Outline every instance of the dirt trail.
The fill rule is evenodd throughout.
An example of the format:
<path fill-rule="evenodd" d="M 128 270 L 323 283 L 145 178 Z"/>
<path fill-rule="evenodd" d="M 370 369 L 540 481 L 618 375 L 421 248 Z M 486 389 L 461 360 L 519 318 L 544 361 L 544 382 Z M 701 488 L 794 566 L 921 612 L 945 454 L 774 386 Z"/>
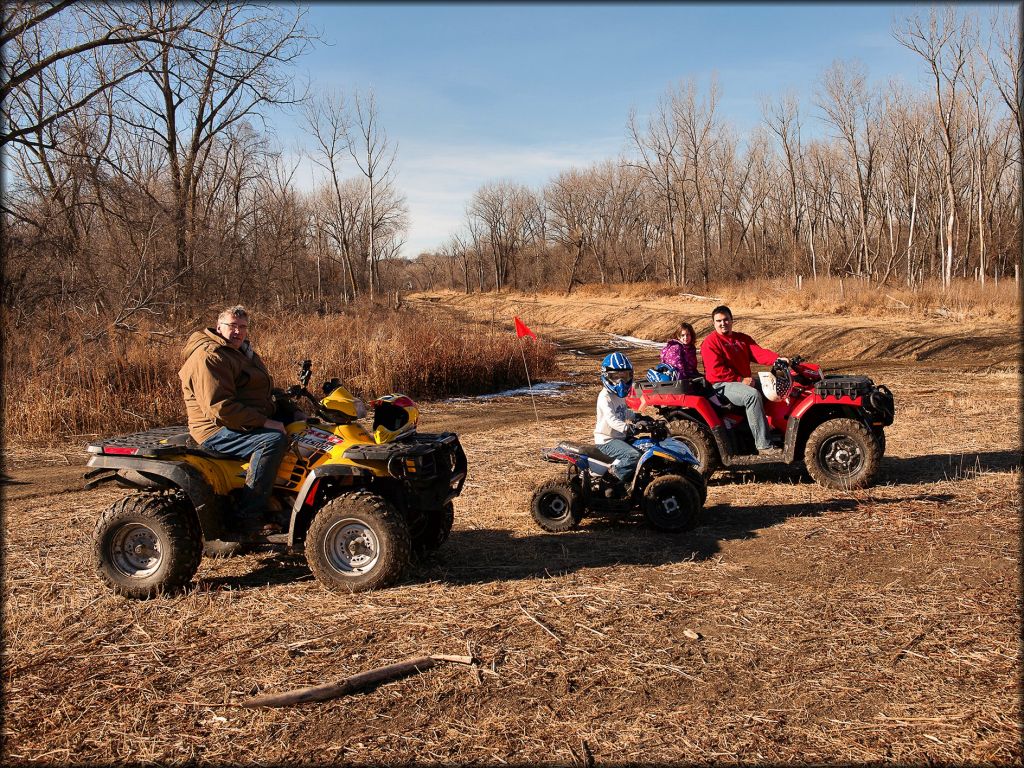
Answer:
<path fill-rule="evenodd" d="M 942 319 L 881 318 L 856 316 L 777 313 L 733 307 L 737 328 L 783 354 L 799 354 L 827 365 L 855 361 L 913 364 L 942 368 L 952 366 L 968 370 L 1018 370 L 1023 349 L 1020 329 L 996 322 L 958 322 Z M 441 307 L 478 322 L 492 322 L 510 329 L 512 316 L 518 315 L 535 331 L 555 340 L 587 330 L 603 335 L 614 334 L 661 341 L 669 337 L 679 320 L 691 321 L 701 339 L 712 330 L 709 314 L 718 301 L 686 298 L 658 297 L 642 302 L 635 298 L 605 297 L 600 298 L 510 294 L 466 294 L 441 292 L 416 295 L 409 300 L 419 305 Z"/>

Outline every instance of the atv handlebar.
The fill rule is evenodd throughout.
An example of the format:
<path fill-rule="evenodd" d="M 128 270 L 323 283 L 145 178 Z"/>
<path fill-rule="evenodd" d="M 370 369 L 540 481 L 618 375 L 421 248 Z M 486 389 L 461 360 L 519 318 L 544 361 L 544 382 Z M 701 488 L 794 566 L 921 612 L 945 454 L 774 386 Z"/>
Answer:
<path fill-rule="evenodd" d="M 810 364 L 805 365 L 806 359 L 799 355 L 795 355 L 788 358 L 788 363 L 778 360 L 772 365 L 772 370 L 778 370 L 792 374 L 793 379 L 801 383 L 809 385 L 821 379 L 821 373 L 817 366 Z"/>
<path fill-rule="evenodd" d="M 669 432 L 664 422 L 645 416 L 638 416 L 631 424 L 631 433 L 634 435 L 638 433 L 645 432 L 649 434 L 654 440 L 661 440 L 668 436 Z"/>

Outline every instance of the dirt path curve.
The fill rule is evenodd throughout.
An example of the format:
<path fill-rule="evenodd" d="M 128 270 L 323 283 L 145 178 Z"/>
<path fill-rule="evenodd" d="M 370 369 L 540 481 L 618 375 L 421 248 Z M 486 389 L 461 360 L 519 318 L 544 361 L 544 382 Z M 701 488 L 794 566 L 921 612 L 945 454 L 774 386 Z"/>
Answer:
<path fill-rule="evenodd" d="M 797 354 L 827 364 L 871 361 L 974 370 L 1018 370 L 1023 349 L 1020 329 L 997 322 L 955 322 L 939 318 L 876 317 L 782 313 L 733 306 L 737 328 L 783 354 Z M 612 334 L 664 341 L 681 318 L 692 322 L 700 339 L 712 330 L 709 314 L 717 301 L 687 298 L 659 297 L 644 301 L 618 297 L 566 297 L 541 294 L 464 294 L 449 292 L 415 294 L 408 300 L 417 306 L 431 306 L 478 322 L 493 323 L 511 329 L 512 317 L 518 315 L 537 333 L 553 340 L 571 342 L 578 337 L 583 349 L 594 348 L 584 343 L 587 331 L 599 334 L 595 339 Z"/>

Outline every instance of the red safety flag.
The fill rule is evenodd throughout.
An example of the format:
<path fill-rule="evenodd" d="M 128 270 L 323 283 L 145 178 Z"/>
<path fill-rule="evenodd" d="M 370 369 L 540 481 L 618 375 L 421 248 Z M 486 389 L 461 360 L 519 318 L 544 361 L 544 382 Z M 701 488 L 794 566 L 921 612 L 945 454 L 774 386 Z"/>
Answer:
<path fill-rule="evenodd" d="M 520 320 L 518 316 L 514 316 L 514 320 L 517 337 L 522 338 L 528 336 L 537 339 L 536 334 Z"/>

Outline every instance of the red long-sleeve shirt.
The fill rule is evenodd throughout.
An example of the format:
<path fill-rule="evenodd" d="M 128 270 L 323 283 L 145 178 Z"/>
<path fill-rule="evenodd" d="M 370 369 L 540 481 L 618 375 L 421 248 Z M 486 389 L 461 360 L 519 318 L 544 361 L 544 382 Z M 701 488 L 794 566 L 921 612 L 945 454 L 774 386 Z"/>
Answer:
<path fill-rule="evenodd" d="M 778 357 L 777 353 L 758 346 L 751 336 L 734 331 L 727 336 L 714 330 L 701 343 L 701 355 L 705 370 L 705 377 L 709 383 L 728 382 L 736 382 L 752 376 L 750 364 L 752 361 L 770 367 Z"/>

